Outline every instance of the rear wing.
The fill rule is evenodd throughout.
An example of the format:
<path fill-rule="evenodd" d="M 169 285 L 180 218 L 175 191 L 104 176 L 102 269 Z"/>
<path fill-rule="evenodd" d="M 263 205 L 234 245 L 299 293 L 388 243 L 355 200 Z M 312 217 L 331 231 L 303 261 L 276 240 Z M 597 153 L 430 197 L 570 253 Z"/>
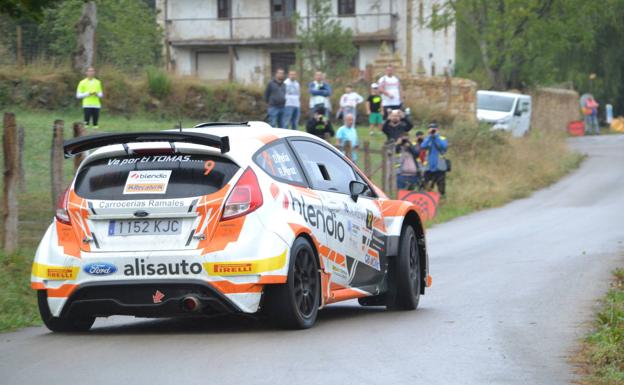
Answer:
<path fill-rule="evenodd" d="M 201 145 L 218 148 L 222 154 L 230 151 L 229 136 L 222 137 L 210 134 L 189 132 L 171 132 L 145 132 L 123 133 L 106 133 L 80 137 L 71 139 L 64 141 L 64 154 L 65 158 L 70 158 L 82 152 L 110 145 L 118 144 L 122 144 L 127 152 L 127 144 L 139 142 L 168 142 L 171 144 L 175 142 L 181 142 Z"/>

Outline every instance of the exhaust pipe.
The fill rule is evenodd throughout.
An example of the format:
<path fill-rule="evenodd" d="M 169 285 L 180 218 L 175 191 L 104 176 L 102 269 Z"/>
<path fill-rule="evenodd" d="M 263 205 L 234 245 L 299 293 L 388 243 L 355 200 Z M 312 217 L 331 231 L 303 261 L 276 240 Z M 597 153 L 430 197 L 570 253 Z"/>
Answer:
<path fill-rule="evenodd" d="M 196 297 L 192 296 L 187 296 L 182 299 L 181 303 L 182 309 L 188 312 L 194 312 L 200 309 L 200 303 L 198 299 Z"/>

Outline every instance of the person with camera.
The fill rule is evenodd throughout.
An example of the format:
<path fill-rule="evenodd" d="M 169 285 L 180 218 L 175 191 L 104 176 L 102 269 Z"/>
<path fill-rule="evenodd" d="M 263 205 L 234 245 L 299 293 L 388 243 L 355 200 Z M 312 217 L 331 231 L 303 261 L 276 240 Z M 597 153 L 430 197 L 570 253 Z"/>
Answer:
<path fill-rule="evenodd" d="M 326 111 L 324 106 L 318 106 L 314 111 L 314 115 L 308 119 L 306 126 L 306 131 L 311 134 L 323 139 L 324 139 L 328 136 L 334 137 L 334 131 L 330 121 L 325 115 Z"/>
<path fill-rule="evenodd" d="M 448 143 L 447 138 L 439 134 L 439 126 L 435 121 L 428 125 L 428 136 L 422 141 L 421 150 L 427 150 L 428 152 L 425 170 L 425 183 L 428 189 L 432 189 L 436 185 L 441 197 L 445 196 L 445 175 L 450 169 L 450 163 L 444 156 L 448 148 Z"/>
<path fill-rule="evenodd" d="M 399 110 L 392 110 L 389 115 L 388 119 L 383 125 L 382 130 L 386 136 L 388 142 L 395 142 L 405 133 L 409 132 L 413 127 L 413 125 L 409 118 L 403 111 Z"/>
<path fill-rule="evenodd" d="M 397 179 L 397 188 L 411 190 L 418 188 L 421 184 L 421 174 L 420 165 L 418 159 L 420 153 L 419 146 L 414 144 L 410 141 L 407 132 L 397 139 L 396 144 L 395 151 L 399 156 Z"/>

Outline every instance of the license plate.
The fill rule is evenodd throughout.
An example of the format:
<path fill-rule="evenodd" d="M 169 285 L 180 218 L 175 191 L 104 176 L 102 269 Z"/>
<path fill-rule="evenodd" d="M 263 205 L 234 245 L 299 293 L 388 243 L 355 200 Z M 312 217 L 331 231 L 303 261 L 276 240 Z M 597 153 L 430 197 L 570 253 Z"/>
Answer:
<path fill-rule="evenodd" d="M 140 220 L 112 220 L 109 222 L 108 235 L 113 236 L 144 235 L 173 235 L 180 234 L 181 230 L 181 220 L 177 219 L 142 219 Z"/>

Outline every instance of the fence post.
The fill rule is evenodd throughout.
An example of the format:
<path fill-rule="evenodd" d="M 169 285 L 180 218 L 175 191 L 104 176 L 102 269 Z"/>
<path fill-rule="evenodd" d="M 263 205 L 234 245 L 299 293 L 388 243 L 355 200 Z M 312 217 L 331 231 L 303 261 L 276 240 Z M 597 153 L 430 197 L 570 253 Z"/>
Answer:
<path fill-rule="evenodd" d="M 63 190 L 63 136 L 64 124 L 63 120 L 54 120 L 51 153 L 51 177 L 52 199 L 53 209 L 55 209 L 58 199 Z"/>
<path fill-rule="evenodd" d="M 86 130 L 83 123 L 81 122 L 74 122 L 73 125 L 73 134 L 74 138 L 80 137 L 86 135 Z M 75 173 L 78 169 L 78 168 L 84 159 L 85 157 L 85 153 L 81 153 L 75 156 L 74 157 L 74 171 Z"/>
<path fill-rule="evenodd" d="M 394 159 L 393 161 L 394 146 L 391 144 L 385 144 L 383 148 L 383 165 L 382 169 L 383 187 L 384 191 L 390 196 L 392 196 L 394 188 L 393 187 L 394 183 L 393 178 Z"/>
<path fill-rule="evenodd" d="M 381 160 L 382 164 L 381 168 L 382 176 L 382 190 L 386 193 L 388 192 L 387 177 L 387 153 L 385 144 L 382 148 L 381 155 L 382 159 Z"/>
<path fill-rule="evenodd" d="M 344 152 L 346 157 L 352 160 L 353 160 L 352 153 L 353 149 L 352 146 L 351 141 L 347 140 L 344 145 Z"/>
<path fill-rule="evenodd" d="M 370 165 L 371 167 L 370 160 L 370 145 L 369 141 L 365 141 L 363 144 L 363 148 L 364 154 L 363 153 L 364 163 L 364 172 L 367 177 L 373 179 L 370 175 L 370 170 L 371 172 Z"/>
<path fill-rule="evenodd" d="M 23 162 L 24 154 L 25 134 L 25 130 L 23 126 L 19 125 L 17 126 L 18 144 L 18 156 L 19 178 L 19 185 L 20 191 L 25 191 L 26 188 L 25 179 L 24 160 Z"/>
<path fill-rule="evenodd" d="M 19 174 L 19 141 L 14 113 L 4 113 L 3 126 L 4 130 L 3 135 L 4 169 L 3 214 L 3 232 L 4 252 L 8 254 L 14 253 L 18 247 L 18 196 Z"/>

